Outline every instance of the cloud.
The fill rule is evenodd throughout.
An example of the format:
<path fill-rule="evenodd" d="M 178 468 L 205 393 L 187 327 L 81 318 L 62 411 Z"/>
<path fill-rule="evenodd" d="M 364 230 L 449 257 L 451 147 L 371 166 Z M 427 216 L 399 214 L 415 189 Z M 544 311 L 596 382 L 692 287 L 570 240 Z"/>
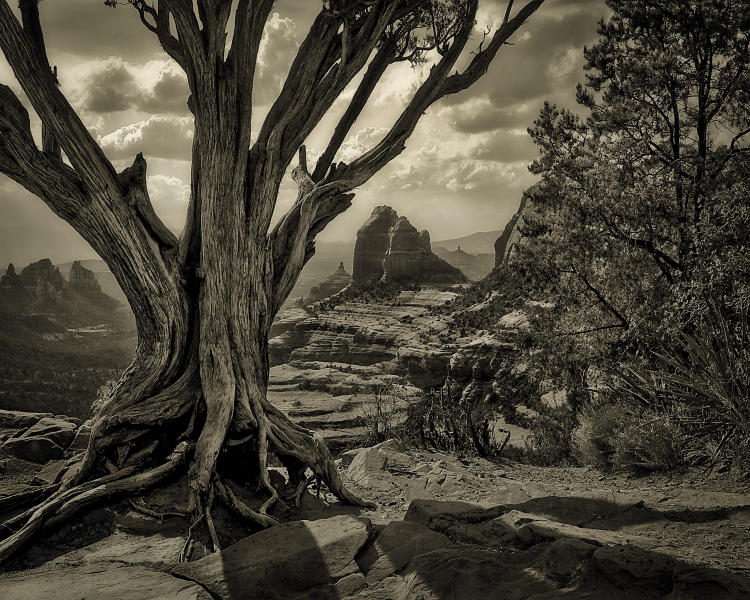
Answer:
<path fill-rule="evenodd" d="M 112 59 L 103 64 L 101 69 L 92 73 L 84 83 L 82 104 L 85 110 L 96 113 L 108 113 L 128 110 L 134 106 L 138 98 L 137 88 L 135 79 L 126 65 L 121 59 Z"/>
<path fill-rule="evenodd" d="M 282 18 L 276 11 L 267 22 L 259 50 L 253 93 L 254 102 L 261 105 L 271 104 L 276 98 L 282 87 L 299 47 L 295 22 L 290 18 Z"/>
<path fill-rule="evenodd" d="M 80 64 L 63 78 L 64 85 L 72 89 L 71 98 L 83 111 L 98 115 L 106 115 L 130 110 L 138 113 L 161 114 L 188 114 L 187 101 L 189 94 L 187 79 L 183 71 L 171 61 L 163 60 L 154 60 L 137 64 L 129 63 L 120 58 L 111 57 L 105 60 L 88 61 Z"/>
<path fill-rule="evenodd" d="M 131 159 L 137 152 L 142 152 L 148 157 L 155 157 L 168 159 L 189 160 L 191 154 L 193 131 L 193 121 L 190 117 L 162 116 L 157 115 L 150 118 L 118 129 L 100 138 L 100 142 L 104 150 L 111 159 Z"/>
<path fill-rule="evenodd" d="M 175 113 L 188 113 L 187 100 L 189 96 L 189 91 L 187 79 L 183 72 L 171 63 L 167 63 L 159 72 L 156 80 L 152 82 L 150 87 L 146 87 L 142 90 L 141 101 L 138 106 L 139 110 L 160 114 Z"/>
<path fill-rule="evenodd" d="M 158 174 L 148 177 L 147 181 L 150 196 L 156 212 L 168 227 L 175 231 L 180 231 L 184 225 L 187 207 L 190 195 L 190 186 L 178 177 L 167 175 Z"/>

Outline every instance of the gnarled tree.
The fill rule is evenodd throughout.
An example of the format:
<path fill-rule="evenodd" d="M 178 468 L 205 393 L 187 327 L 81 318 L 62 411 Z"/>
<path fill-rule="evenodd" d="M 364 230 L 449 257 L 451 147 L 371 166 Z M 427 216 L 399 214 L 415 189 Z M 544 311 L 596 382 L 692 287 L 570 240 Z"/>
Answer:
<path fill-rule="evenodd" d="M 307 467 L 344 502 L 368 504 L 344 486 L 324 441 L 289 420 L 266 397 L 269 373 L 267 346 L 269 328 L 313 250 L 316 236 L 352 203 L 353 192 L 402 151 L 423 112 L 441 97 L 464 90 L 480 78 L 507 39 L 540 7 L 544 0 L 529 0 L 516 12 L 510 0 L 502 24 L 475 49 L 469 47 L 479 0 L 343 0 L 324 2 L 297 54 L 283 87 L 256 136 L 251 128 L 253 82 L 261 39 L 273 0 L 131 0 L 105 4 L 129 4 L 187 76 L 194 124 L 190 199 L 184 231 L 178 238 L 161 222 L 150 204 L 144 158 L 139 154 L 130 167 L 118 173 L 61 92 L 46 54 L 37 0 L 20 0 L 18 14 L 0 0 L 0 47 L 43 125 L 43 149 L 34 144 L 27 110 L 8 87 L 0 86 L 0 171 L 36 195 L 79 232 L 108 265 L 128 299 L 137 323 L 138 343 L 135 357 L 94 417 L 91 441 L 81 460 L 70 466 L 60 483 L 13 502 L 36 505 L 3 524 L 0 561 L 6 558 L 46 526 L 54 525 L 93 503 L 133 494 L 183 470 L 189 481 L 189 509 L 194 523 L 204 522 L 218 546 L 210 511 L 215 496 L 242 517 L 266 526 L 273 523 L 266 510 L 278 499 L 267 472 L 267 452 L 276 453 L 303 490 Z M 348 165 L 333 160 L 387 66 L 399 60 L 433 61 L 429 73 L 382 141 Z M 242 503 L 223 482 L 221 454 L 228 449 L 256 471 L 270 497 L 257 512 Z M 302 144 L 359 72 L 365 73 L 328 145 L 311 174 Z M 299 195 L 292 208 L 271 228 L 282 177 L 299 152 L 299 165 L 292 171 Z M 463 71 L 455 70 L 460 57 L 468 49 L 475 50 Z"/>

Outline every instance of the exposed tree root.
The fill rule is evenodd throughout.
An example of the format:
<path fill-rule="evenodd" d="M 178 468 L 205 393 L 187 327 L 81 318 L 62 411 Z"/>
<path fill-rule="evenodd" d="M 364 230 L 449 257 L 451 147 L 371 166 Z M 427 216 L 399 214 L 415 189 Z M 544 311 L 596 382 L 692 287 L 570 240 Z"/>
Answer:
<path fill-rule="evenodd" d="M 176 510 L 168 511 L 157 511 L 138 503 L 133 499 L 128 501 L 129 506 L 135 511 L 155 519 L 162 521 L 166 518 L 174 517 L 179 518 L 187 518 L 190 516 L 188 512 Z"/>
<path fill-rule="evenodd" d="M 265 399 L 264 408 L 270 424 L 269 437 L 277 453 L 293 457 L 309 466 L 315 475 L 324 481 L 332 493 L 344 503 L 371 509 L 376 508 L 375 504 L 364 499 L 346 487 L 343 482 L 330 452 L 325 442 L 319 435 L 296 424 Z"/>
<path fill-rule="evenodd" d="M 61 524 L 81 510 L 103 501 L 120 497 L 126 494 L 141 491 L 155 485 L 174 473 L 184 461 L 188 448 L 187 443 L 182 443 L 162 465 L 138 474 L 136 466 L 127 467 L 117 472 L 68 489 L 61 489 L 40 505 L 29 510 L 6 522 L 4 526 L 12 530 L 19 525 L 23 526 L 0 543 L 0 562 L 5 560 L 26 543 L 43 527 L 53 527 Z"/>
<path fill-rule="evenodd" d="M 235 514 L 243 520 L 256 525 L 266 528 L 279 524 L 278 520 L 266 514 L 263 514 L 250 508 L 234 494 L 229 486 L 224 484 L 221 480 L 217 480 L 214 484 L 216 492 L 221 501 Z"/>

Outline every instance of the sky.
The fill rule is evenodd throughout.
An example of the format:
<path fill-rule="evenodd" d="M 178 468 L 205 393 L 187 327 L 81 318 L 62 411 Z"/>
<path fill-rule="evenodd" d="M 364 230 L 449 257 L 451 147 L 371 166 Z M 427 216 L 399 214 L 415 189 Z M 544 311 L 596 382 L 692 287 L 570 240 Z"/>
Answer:
<path fill-rule="evenodd" d="M 428 109 L 401 155 L 358 190 L 352 208 L 335 220 L 318 238 L 323 241 L 351 240 L 376 205 L 388 204 L 420 229 L 428 229 L 433 240 L 458 237 L 476 232 L 501 229 L 516 210 L 524 190 L 536 181 L 527 168 L 537 153 L 526 132 L 545 100 L 575 109 L 575 85 L 584 80 L 582 49 L 596 39 L 596 23 L 608 13 L 603 0 L 548 0 L 500 51 L 486 75 L 470 89 L 442 100 Z M 129 7 L 107 8 L 101 0 L 46 0 L 39 4 L 50 62 L 56 66 L 62 90 L 119 171 L 130 165 L 138 151 L 148 160 L 149 190 L 156 210 L 168 226 L 178 232 L 182 227 L 188 200 L 192 119 L 186 105 L 188 93 L 185 76 L 161 49 L 154 35 L 142 26 L 135 11 Z M 38 199 L 0 173 L 0 262 L 21 265 L 47 256 L 58 262 L 97 257 L 84 241 Z M 278 0 L 266 25 L 256 75 L 253 122 L 256 131 L 284 81 L 298 47 L 321 4 L 320 0 Z M 389 68 L 336 158 L 348 162 L 378 142 L 403 109 L 428 68 L 398 64 Z M 358 80 L 353 82 L 307 141 L 310 165 L 324 148 Z M 506 7 L 505 0 L 481 0 L 476 30 L 467 48 L 476 48 L 486 27 L 499 24 Z M 287 174 L 276 210 L 281 215 L 296 198 L 296 186 Z M 9 66 L 0 55 L 0 83 L 7 84 L 26 102 Z M 32 113 L 32 126 L 38 140 L 41 131 L 38 119 Z"/>

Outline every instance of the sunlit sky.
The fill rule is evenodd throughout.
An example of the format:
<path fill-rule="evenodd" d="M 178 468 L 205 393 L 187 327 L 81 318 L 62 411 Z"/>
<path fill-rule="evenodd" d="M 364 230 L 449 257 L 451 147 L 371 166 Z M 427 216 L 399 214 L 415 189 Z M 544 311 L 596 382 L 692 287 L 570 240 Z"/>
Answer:
<path fill-rule="evenodd" d="M 548 0 L 502 50 L 483 79 L 471 89 L 436 103 L 423 117 L 407 145 L 407 150 L 358 191 L 352 208 L 333 222 L 319 238 L 327 241 L 350 240 L 376 205 L 389 204 L 436 240 L 502 228 L 518 206 L 522 191 L 535 181 L 527 168 L 537 152 L 525 133 L 545 99 L 573 108 L 576 83 L 584 80 L 582 48 L 596 39 L 596 22 L 608 13 L 603 0 Z M 51 63 L 57 65 L 61 87 L 119 171 L 131 164 L 136 152 L 143 152 L 148 162 L 150 191 L 155 208 L 170 228 L 180 231 L 188 200 L 192 118 L 186 107 L 187 83 L 179 67 L 166 56 L 153 35 L 142 26 L 135 11 L 129 7 L 107 8 L 101 0 L 43 0 L 40 10 Z M 40 201 L 0 174 L 0 262 L 21 265 L 49 255 L 56 262 L 97 257 L 84 241 Z M 299 45 L 321 4 L 320 0 L 278 0 L 265 30 L 256 77 L 254 122 L 257 128 L 280 88 Z M 390 67 L 343 147 L 337 160 L 351 160 L 378 141 L 394 121 L 427 69 L 400 64 Z M 325 146 L 357 79 L 307 141 L 311 164 Z M 481 0 L 476 33 L 469 46 L 475 48 L 485 27 L 498 24 L 507 6 L 504 0 Z M 8 64 L 0 57 L 0 82 L 10 86 L 25 100 Z M 295 196 L 295 185 L 287 176 L 277 210 L 288 209 Z M 39 121 L 31 114 L 35 134 L 39 136 Z"/>

